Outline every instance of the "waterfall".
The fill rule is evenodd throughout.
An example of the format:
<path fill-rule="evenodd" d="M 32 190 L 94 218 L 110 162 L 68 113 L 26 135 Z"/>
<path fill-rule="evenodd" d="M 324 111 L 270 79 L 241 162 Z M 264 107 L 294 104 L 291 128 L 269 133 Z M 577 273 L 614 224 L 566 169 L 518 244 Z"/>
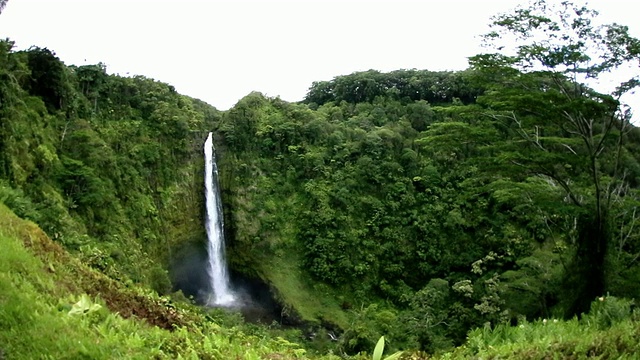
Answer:
<path fill-rule="evenodd" d="M 218 173 L 212 138 L 212 133 L 209 134 L 204 146 L 205 160 L 205 189 L 206 211 L 206 229 L 208 240 L 207 246 L 208 256 L 208 264 L 207 271 L 210 281 L 211 292 L 208 302 L 209 305 L 232 305 L 235 301 L 235 296 L 231 289 L 225 259 L 225 250 L 223 224 L 222 206 L 218 181 Z"/>

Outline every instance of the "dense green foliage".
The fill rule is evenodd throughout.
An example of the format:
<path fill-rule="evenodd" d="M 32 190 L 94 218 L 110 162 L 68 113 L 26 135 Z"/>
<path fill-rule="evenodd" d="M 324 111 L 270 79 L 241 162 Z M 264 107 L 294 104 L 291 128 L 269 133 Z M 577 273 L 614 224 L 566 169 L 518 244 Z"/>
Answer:
<path fill-rule="evenodd" d="M 560 321 L 556 319 L 540 319 L 534 322 L 523 321 L 517 326 L 502 324 L 492 328 L 487 326 L 471 331 L 465 344 L 449 353 L 445 353 L 438 357 L 442 359 L 471 359 L 484 358 L 489 359 L 510 358 L 525 359 L 558 358 L 568 359 L 607 358 L 629 359 L 636 358 L 640 349 L 637 339 L 640 331 L 638 310 L 633 310 L 634 304 L 629 301 L 612 297 L 602 297 L 592 302 L 590 313 L 581 319 L 574 318 L 567 321 Z"/>
<path fill-rule="evenodd" d="M 75 302 L 90 312 L 94 301 L 126 316 L 138 316 L 159 327 L 182 329 L 170 333 L 118 318 L 103 308 L 93 320 L 80 320 L 80 328 L 92 333 L 82 341 L 107 344 L 86 349 L 87 354 L 136 357 L 136 352 L 159 355 L 194 354 L 201 357 L 229 346 L 237 355 L 246 336 L 215 325 L 197 312 L 182 316 L 165 312 L 156 297 L 127 292 L 149 287 L 164 295 L 173 289 L 166 270 L 185 250 L 203 241 L 200 148 L 207 131 L 215 131 L 227 231 L 229 265 L 233 271 L 265 281 L 283 307 L 281 319 L 304 324 L 310 339 L 322 328 L 336 339 L 320 336 L 305 345 L 313 352 L 348 354 L 371 351 L 383 334 L 389 350 L 412 349 L 404 355 L 417 359 L 438 352 L 443 358 L 472 357 L 620 356 L 637 351 L 638 315 L 632 311 L 631 299 L 640 297 L 640 230 L 637 226 L 640 179 L 640 130 L 631 123 L 631 112 L 619 103 L 620 97 L 640 84 L 636 73 L 608 95 L 588 87 L 584 81 L 640 60 L 640 42 L 619 25 L 594 27 L 595 12 L 566 3 L 556 10 L 537 0 L 528 7 L 495 18 L 486 40 L 497 52 L 472 57 L 469 70 L 458 72 L 403 70 L 386 73 L 371 70 L 313 83 L 304 102 L 291 103 L 252 92 L 223 114 L 200 101 L 177 94 L 171 86 L 145 78 L 108 75 L 103 64 L 66 67 L 50 50 L 39 48 L 13 52 L 11 41 L 0 41 L 0 200 L 22 218 L 32 220 L 73 256 L 53 244 L 30 255 L 13 238 L 28 239 L 7 232 L 0 236 L 8 248 L 1 286 L 21 285 L 6 301 L 1 326 L 26 317 L 24 304 L 48 293 L 37 315 L 53 329 L 65 329 L 74 318 L 61 311 Z M 247 342 L 266 347 L 244 354 L 249 358 L 281 352 L 294 357 L 304 352 L 284 340 L 271 340 L 267 330 L 253 329 L 261 340 Z M 107 339 L 94 332 L 119 322 L 150 341 L 106 352 L 122 333 Z M 39 282 L 45 278 L 39 260 L 54 273 L 79 273 L 85 276 L 63 294 Z M 25 260 L 32 278 L 21 278 L 14 257 Z M 507 36 L 517 37 L 516 49 L 505 49 L 502 43 Z M 12 340 L 16 336 L 7 324 L 0 335 Z M 207 336 L 217 330 L 236 340 Z M 53 263 L 45 253 L 57 254 Z M 133 301 L 131 313 L 123 310 Z"/>
<path fill-rule="evenodd" d="M 328 82 L 314 82 L 307 95 L 304 102 L 309 104 L 322 105 L 328 102 L 338 103 L 344 101 L 351 103 L 373 102 L 377 97 L 386 97 L 407 102 L 423 100 L 431 104 L 449 104 L 456 98 L 466 104 L 474 102 L 476 96 L 482 92 L 483 87 L 478 83 L 469 82 L 469 78 L 465 73 L 445 72 L 434 72 L 423 70 L 400 70 L 385 74 L 374 70 L 353 74 L 349 77 L 338 77 Z"/>
<path fill-rule="evenodd" d="M 332 306 L 305 311 L 306 303 L 293 306 L 324 321 L 334 321 L 338 305 L 352 314 L 339 345 L 349 353 L 370 348 L 383 333 L 393 346 L 433 350 L 464 341 L 468 328 L 526 317 L 572 316 L 586 311 L 595 297 L 609 292 L 618 296 L 637 297 L 639 237 L 636 229 L 639 173 L 638 129 L 630 124 L 630 113 L 619 106 L 618 97 L 638 84 L 633 80 L 623 82 L 613 94 L 601 94 L 578 82 L 578 73 L 592 76 L 638 60 L 638 41 L 626 35 L 624 27 L 591 28 L 591 12 L 568 6 L 562 11 L 546 14 L 538 5 L 496 20 L 496 26 L 525 37 L 516 55 L 489 54 L 473 57 L 471 70 L 455 73 L 401 70 L 386 74 L 370 71 L 338 77 L 331 81 L 314 83 L 302 104 L 291 104 L 252 93 L 223 115 L 218 130 L 228 148 L 222 167 L 234 237 L 231 255 L 236 266 L 249 259 L 262 265 L 249 268 L 272 280 L 284 257 L 299 264 L 289 272 L 313 285 L 312 289 L 297 289 L 313 298 L 327 294 L 337 300 Z M 552 43 L 528 44 L 526 34 L 545 24 L 552 40 L 572 30 L 581 41 L 599 40 L 606 52 L 590 59 L 586 48 L 556 46 Z"/>
<path fill-rule="evenodd" d="M 172 250 L 185 241 L 200 241 L 202 236 L 200 221 L 200 178 L 193 175 L 202 167 L 202 161 L 192 148 L 202 134 L 197 132 L 210 127 L 218 115 L 216 110 L 196 100 L 177 94 L 171 86 L 141 77 L 127 78 L 107 75 L 103 64 L 67 68 L 49 49 L 35 48 L 18 52 L 11 51 L 12 43 L 4 40 L 0 45 L 0 109 L 0 192 L 18 192 L 29 202 L 31 206 L 15 209 L 19 214 L 35 221 L 53 238 L 79 254 L 85 261 L 117 278 L 142 282 L 163 293 L 172 289 L 166 271 Z"/>

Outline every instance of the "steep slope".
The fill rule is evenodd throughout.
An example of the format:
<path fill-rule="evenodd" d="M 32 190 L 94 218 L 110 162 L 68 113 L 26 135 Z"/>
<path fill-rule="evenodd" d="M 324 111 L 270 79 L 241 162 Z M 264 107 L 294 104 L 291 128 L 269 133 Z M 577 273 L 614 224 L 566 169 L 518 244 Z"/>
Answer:
<path fill-rule="evenodd" d="M 66 66 L 48 49 L 35 47 L 25 51 L 13 51 L 11 41 L 1 41 L 0 48 L 0 187 L 4 202 L 20 214 L 38 223 L 51 237 L 85 262 L 117 279 L 127 279 L 150 286 L 162 293 L 171 292 L 172 286 L 167 270 L 173 257 L 190 244 L 203 242 L 201 179 L 202 160 L 198 151 L 204 139 L 200 139 L 201 131 L 211 127 L 219 115 L 214 108 L 197 100 L 180 95 L 169 85 L 139 76 L 128 78 L 107 74 L 104 65 Z"/>
<path fill-rule="evenodd" d="M 247 334 L 236 328 L 223 328 L 198 312 L 170 303 L 168 299 L 159 297 L 149 290 L 119 283 L 84 265 L 51 240 L 33 223 L 20 219 L 0 203 L 0 328 L 0 357 L 10 359 L 57 358 L 128 359 L 171 358 L 184 357 L 206 359 L 240 358 L 245 359 L 277 358 L 282 359 L 304 358 L 305 351 L 297 345 L 280 338 L 271 338 L 266 333 Z"/>

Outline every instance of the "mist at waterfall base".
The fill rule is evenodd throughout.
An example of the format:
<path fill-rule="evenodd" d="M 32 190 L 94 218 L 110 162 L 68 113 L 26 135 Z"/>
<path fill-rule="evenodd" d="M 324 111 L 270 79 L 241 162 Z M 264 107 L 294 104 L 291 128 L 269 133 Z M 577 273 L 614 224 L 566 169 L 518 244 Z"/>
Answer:
<path fill-rule="evenodd" d="M 173 265 L 172 270 L 175 287 L 194 299 L 200 305 L 211 307 L 220 307 L 240 311 L 247 321 L 255 322 L 270 323 L 275 320 L 282 323 L 284 319 L 280 318 L 281 308 L 273 299 L 268 286 L 259 281 L 246 278 L 228 271 L 225 256 L 225 246 L 224 227 L 221 198 L 218 183 L 218 172 L 212 136 L 210 132 L 204 145 L 205 165 L 205 201 L 206 205 L 205 224 L 207 239 L 205 246 L 193 245 L 182 250 L 181 254 Z"/>
<path fill-rule="evenodd" d="M 247 322 L 255 323 L 270 324 L 275 321 L 284 325 L 295 325 L 295 320 L 281 317 L 282 308 L 273 298 L 268 285 L 258 280 L 248 278 L 240 274 L 229 271 L 231 287 L 236 295 L 236 302 L 230 306 L 222 307 L 232 311 L 239 311 Z M 184 295 L 193 298 L 196 304 L 206 307 L 212 307 L 207 303 L 211 295 L 208 290 L 210 280 L 205 270 L 208 261 L 205 243 L 199 246 L 192 246 L 183 250 L 179 261 L 175 261 L 172 267 L 172 274 L 175 290 L 181 290 Z"/>

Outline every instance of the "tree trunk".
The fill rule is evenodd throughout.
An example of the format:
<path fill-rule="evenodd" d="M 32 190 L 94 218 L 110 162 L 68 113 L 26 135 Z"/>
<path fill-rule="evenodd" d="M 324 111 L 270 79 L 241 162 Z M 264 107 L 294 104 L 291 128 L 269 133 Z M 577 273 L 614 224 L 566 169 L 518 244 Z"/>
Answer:
<path fill-rule="evenodd" d="M 606 214 L 597 212 L 585 214 L 578 221 L 579 235 L 576 254 L 573 265 L 567 277 L 565 287 L 571 301 L 567 309 L 566 316 L 569 318 L 589 311 L 591 302 L 605 293 L 605 259 L 609 233 L 607 225 Z"/>

